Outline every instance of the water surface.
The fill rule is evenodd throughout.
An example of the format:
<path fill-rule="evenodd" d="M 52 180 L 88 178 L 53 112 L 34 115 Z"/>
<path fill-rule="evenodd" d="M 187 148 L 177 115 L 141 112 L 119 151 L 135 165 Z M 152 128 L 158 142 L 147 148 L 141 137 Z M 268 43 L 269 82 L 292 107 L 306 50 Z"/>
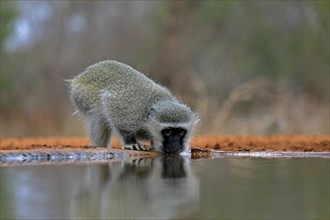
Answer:
<path fill-rule="evenodd" d="M 259 158 L 233 158 L 227 157 L 210 160 L 211 159 L 194 160 L 183 158 L 179 156 L 169 156 L 154 159 L 150 158 L 78 165 L 20 166 L 0 168 L 0 195 L 1 219 L 95 219 L 99 218 L 108 219 L 329 219 L 329 212 L 330 160 L 317 158 L 275 158 L 271 159 Z"/>

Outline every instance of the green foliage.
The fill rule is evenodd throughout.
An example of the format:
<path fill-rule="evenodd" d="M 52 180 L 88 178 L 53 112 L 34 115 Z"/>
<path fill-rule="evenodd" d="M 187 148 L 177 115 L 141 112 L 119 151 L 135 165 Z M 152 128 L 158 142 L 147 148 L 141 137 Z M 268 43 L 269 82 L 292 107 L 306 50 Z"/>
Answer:
<path fill-rule="evenodd" d="M 8 101 L 8 96 L 7 96 L 13 84 L 10 79 L 9 74 L 6 74 L 5 62 L 7 62 L 7 56 L 5 56 L 5 52 L 3 48 L 6 40 L 9 38 L 12 33 L 14 29 L 14 22 L 18 14 L 18 11 L 16 7 L 15 3 L 8 1 L 1 1 L 0 4 L 0 44 L 1 48 L 0 53 L 1 53 L 0 74 L 0 92 L 1 100 L 0 107 L 3 108 L 3 107 Z"/>
<path fill-rule="evenodd" d="M 305 1 L 283 2 L 271 1 L 266 4 L 261 1 L 243 2 L 245 1 L 205 1 L 201 2 L 200 9 L 198 13 L 199 25 L 206 30 L 212 30 L 212 35 L 208 35 L 209 39 L 204 38 L 204 46 L 209 45 L 212 41 L 212 47 L 201 53 L 206 53 L 211 50 L 218 51 L 216 56 L 221 57 L 225 52 L 222 48 L 227 48 L 232 55 L 229 61 L 235 63 L 235 71 L 242 79 L 253 78 L 261 75 L 270 77 L 275 81 L 285 82 L 294 90 L 310 93 L 316 97 L 328 99 L 329 67 L 329 11 L 329 1 L 324 1 Z M 225 57 L 220 62 L 224 63 L 228 62 Z"/>
<path fill-rule="evenodd" d="M 204 1 L 202 2 L 201 3 L 201 9 L 200 14 L 202 22 L 211 22 L 219 24 L 222 24 L 225 20 L 225 19 L 235 9 L 238 3 L 237 1 Z"/>
<path fill-rule="evenodd" d="M 1 1 L 0 4 L 0 25 L 1 23 L 0 30 L 0 45 L 2 49 L 3 47 L 3 45 L 6 39 L 9 37 L 13 30 L 15 18 L 17 17 L 18 13 L 15 3 L 14 3 L 10 1 Z"/>

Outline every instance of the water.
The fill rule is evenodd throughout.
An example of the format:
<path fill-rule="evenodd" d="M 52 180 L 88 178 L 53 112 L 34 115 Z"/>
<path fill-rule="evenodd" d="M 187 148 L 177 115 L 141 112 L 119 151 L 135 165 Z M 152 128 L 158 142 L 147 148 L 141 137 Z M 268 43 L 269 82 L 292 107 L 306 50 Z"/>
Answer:
<path fill-rule="evenodd" d="M 0 168 L 0 212 L 1 219 L 97 219 L 101 218 L 106 219 L 329 219 L 330 176 L 330 160 L 322 158 L 275 158 L 271 159 L 250 157 L 246 158 L 226 157 L 215 159 L 204 159 L 196 160 L 186 159 L 179 156 L 152 158 L 96 163 L 88 163 L 80 165 L 45 165 L 13 166 Z"/>

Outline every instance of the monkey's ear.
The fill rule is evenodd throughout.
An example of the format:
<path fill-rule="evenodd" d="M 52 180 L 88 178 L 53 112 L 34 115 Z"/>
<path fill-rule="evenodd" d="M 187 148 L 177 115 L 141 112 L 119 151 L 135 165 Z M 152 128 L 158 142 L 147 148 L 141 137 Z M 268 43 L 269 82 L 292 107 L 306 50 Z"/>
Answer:
<path fill-rule="evenodd" d="M 148 117 L 151 118 L 156 114 L 156 110 L 152 107 L 148 110 Z"/>

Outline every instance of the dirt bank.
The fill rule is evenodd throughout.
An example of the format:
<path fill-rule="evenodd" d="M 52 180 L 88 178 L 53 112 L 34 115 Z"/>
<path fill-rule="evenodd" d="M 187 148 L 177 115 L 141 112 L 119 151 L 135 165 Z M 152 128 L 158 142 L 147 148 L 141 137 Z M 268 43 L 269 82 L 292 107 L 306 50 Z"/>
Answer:
<path fill-rule="evenodd" d="M 197 147 L 201 147 L 211 149 L 226 151 L 288 151 L 311 152 L 330 152 L 330 135 L 310 136 L 286 136 L 282 135 L 278 136 L 274 136 L 203 136 L 198 138 L 194 141 L 193 145 Z"/>
<path fill-rule="evenodd" d="M 280 136 L 200 136 L 194 139 L 192 143 L 192 148 L 212 149 L 231 152 L 244 151 L 284 151 L 307 152 L 330 152 L 330 135 L 301 136 L 297 135 L 293 136 L 286 136 L 282 135 Z M 97 148 L 89 146 L 89 142 L 87 138 L 77 137 L 45 138 L 38 138 L 0 138 L 0 151 L 31 150 L 39 150 L 37 151 L 45 150 L 49 151 L 58 150 L 85 150 L 90 148 L 97 149 Z M 112 143 L 115 148 L 119 148 L 119 143 L 116 138 Z"/>

